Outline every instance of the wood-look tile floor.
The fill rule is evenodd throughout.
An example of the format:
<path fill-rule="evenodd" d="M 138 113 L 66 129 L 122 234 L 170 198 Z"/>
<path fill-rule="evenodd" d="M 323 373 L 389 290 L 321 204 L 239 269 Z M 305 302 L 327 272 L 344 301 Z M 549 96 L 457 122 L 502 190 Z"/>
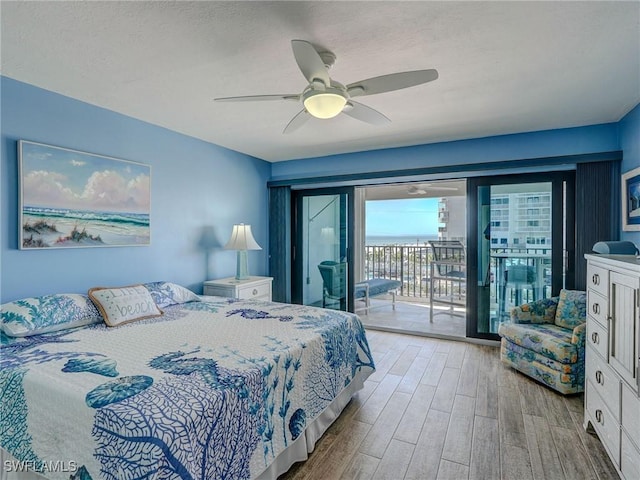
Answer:
<path fill-rule="evenodd" d="M 377 331 L 368 331 L 368 339 L 378 368 L 319 441 L 307 461 L 295 464 L 280 480 L 380 479 L 391 480 L 497 479 L 516 480 L 539 479 L 617 479 L 618 475 L 598 438 L 583 430 L 583 395 L 563 396 L 502 365 L 496 347 Z"/>

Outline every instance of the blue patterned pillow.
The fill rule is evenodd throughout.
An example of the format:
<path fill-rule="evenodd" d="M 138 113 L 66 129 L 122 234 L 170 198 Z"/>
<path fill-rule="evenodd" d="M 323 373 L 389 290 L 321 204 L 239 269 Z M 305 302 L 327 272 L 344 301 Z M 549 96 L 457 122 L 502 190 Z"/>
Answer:
<path fill-rule="evenodd" d="M 152 282 L 144 284 L 144 285 L 151 294 L 154 301 L 159 308 L 164 308 L 171 305 L 179 304 L 196 301 L 200 301 L 200 298 L 193 292 L 179 285 L 169 282 L 160 281 L 158 282 Z"/>
<path fill-rule="evenodd" d="M 555 325 L 565 328 L 572 329 L 586 321 L 586 292 L 582 291 L 566 290 L 562 289 L 560 293 L 555 320 Z"/>
<path fill-rule="evenodd" d="M 53 294 L 37 297 L 31 297 L 4 304 L 0 307 L 1 311 L 1 328 L 6 335 L 14 337 L 21 337 L 34 335 L 101 322 L 103 319 L 99 312 L 87 295 L 79 294 Z"/>

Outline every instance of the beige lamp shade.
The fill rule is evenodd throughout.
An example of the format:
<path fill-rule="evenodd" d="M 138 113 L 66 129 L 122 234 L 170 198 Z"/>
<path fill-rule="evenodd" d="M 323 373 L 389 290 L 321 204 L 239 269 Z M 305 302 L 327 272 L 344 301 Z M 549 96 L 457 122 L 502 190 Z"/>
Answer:
<path fill-rule="evenodd" d="M 224 248 L 232 250 L 261 250 L 261 248 L 252 235 L 251 226 L 243 224 L 235 224 L 233 228 L 231 236 Z"/>

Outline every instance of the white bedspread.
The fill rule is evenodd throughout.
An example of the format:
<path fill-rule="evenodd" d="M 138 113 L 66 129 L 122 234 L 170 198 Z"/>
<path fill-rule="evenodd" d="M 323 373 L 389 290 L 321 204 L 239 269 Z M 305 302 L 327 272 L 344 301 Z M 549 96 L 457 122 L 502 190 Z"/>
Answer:
<path fill-rule="evenodd" d="M 48 478 L 103 479 L 121 480 L 130 478 L 237 479 L 258 477 L 299 437 L 345 389 L 350 394 L 349 386 L 356 375 L 360 383 L 374 369 L 362 322 L 353 314 L 295 305 L 205 297 L 206 301 L 167 307 L 163 316 L 113 328 L 101 324 L 23 339 L 2 338 L 0 357 L 1 406 L 0 411 L 0 445 L 28 467 L 46 471 Z"/>

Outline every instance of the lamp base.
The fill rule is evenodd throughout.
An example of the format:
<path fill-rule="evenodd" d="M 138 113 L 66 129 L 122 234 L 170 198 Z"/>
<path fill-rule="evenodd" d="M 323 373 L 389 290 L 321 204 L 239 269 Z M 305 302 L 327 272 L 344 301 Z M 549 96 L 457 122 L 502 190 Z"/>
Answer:
<path fill-rule="evenodd" d="M 235 278 L 237 280 L 245 280 L 249 279 L 248 266 L 248 259 L 246 250 L 237 250 L 237 270 Z"/>

